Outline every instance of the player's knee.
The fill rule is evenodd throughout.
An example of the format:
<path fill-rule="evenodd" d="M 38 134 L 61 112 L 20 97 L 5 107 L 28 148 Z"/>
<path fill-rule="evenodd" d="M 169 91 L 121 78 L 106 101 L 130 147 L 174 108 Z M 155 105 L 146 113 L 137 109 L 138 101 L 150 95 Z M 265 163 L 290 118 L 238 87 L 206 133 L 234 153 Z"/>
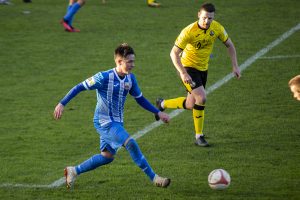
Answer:
<path fill-rule="evenodd" d="M 108 151 L 101 151 L 101 155 L 105 157 L 105 158 L 114 159 L 114 155 Z"/>
<path fill-rule="evenodd" d="M 129 151 L 135 151 L 138 147 L 137 143 L 136 142 L 133 138 L 128 138 L 125 142 L 124 144 L 125 148 Z"/>
<path fill-rule="evenodd" d="M 201 98 L 203 99 L 202 100 L 201 104 L 204 105 L 205 105 L 206 101 L 206 96 L 205 96 Z"/>
<path fill-rule="evenodd" d="M 205 105 L 206 101 L 206 96 L 200 96 L 200 95 L 196 97 L 195 100 L 196 100 L 195 103 L 199 105 Z"/>
<path fill-rule="evenodd" d="M 126 146 L 128 143 L 130 139 L 133 139 L 130 137 L 128 137 L 124 143 L 123 145 L 126 149 Z"/>
<path fill-rule="evenodd" d="M 84 5 L 86 0 L 78 0 L 78 3 L 81 5 L 79 6 L 83 6 Z"/>
<path fill-rule="evenodd" d="M 185 105 L 185 109 L 190 110 L 192 110 L 194 106 L 194 104 L 190 103 L 186 103 Z"/>

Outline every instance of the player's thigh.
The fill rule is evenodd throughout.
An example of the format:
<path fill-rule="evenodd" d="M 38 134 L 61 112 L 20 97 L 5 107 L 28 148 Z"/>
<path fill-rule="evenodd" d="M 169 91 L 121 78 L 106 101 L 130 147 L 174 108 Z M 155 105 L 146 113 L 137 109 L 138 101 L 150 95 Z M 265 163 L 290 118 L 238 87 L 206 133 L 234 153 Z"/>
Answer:
<path fill-rule="evenodd" d="M 185 68 L 187 72 L 190 76 L 192 79 L 192 84 L 188 84 L 184 83 L 185 87 L 186 87 L 187 91 L 191 93 L 191 91 L 201 86 L 203 86 L 204 89 L 206 84 L 207 78 L 207 71 L 200 71 L 194 68 L 190 67 L 185 67 Z"/>
<path fill-rule="evenodd" d="M 107 143 L 109 143 L 112 148 L 117 149 L 123 145 L 130 136 L 127 132 L 123 126 L 123 124 L 118 122 L 113 122 L 108 132 L 108 134 L 106 134 L 104 139 L 105 139 Z"/>
<path fill-rule="evenodd" d="M 100 136 L 100 150 L 103 151 L 108 151 L 112 154 L 114 155 L 118 149 L 119 148 L 121 147 L 130 136 L 124 128 L 122 123 L 119 123 L 113 122 L 109 124 L 104 126 L 100 126 L 97 124 L 95 124 L 95 127 Z"/>

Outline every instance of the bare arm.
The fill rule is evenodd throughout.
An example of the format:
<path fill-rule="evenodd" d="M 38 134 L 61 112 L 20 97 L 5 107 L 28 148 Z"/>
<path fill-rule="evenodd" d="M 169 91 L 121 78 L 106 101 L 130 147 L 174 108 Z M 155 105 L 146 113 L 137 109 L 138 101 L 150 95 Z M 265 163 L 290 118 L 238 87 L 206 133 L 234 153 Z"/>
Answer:
<path fill-rule="evenodd" d="M 229 37 L 228 40 L 224 43 L 227 48 L 228 48 L 228 52 L 231 59 L 232 65 L 232 69 L 235 76 L 239 79 L 241 77 L 241 73 L 238 65 L 236 51 L 235 47 L 233 43 Z"/>
<path fill-rule="evenodd" d="M 191 84 L 192 82 L 192 80 L 188 73 L 186 71 L 181 62 L 180 54 L 181 54 L 183 50 L 177 47 L 178 46 L 173 46 L 173 47 L 170 54 L 171 59 L 173 63 L 173 64 L 179 73 L 182 80 L 185 83 Z"/>

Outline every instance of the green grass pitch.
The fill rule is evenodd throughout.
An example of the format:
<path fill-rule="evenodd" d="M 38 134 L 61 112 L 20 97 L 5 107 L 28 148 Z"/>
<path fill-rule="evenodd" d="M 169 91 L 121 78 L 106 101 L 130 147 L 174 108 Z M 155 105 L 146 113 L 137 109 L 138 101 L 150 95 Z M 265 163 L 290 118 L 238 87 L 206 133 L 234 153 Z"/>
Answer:
<path fill-rule="evenodd" d="M 156 173 L 172 178 L 172 182 L 169 188 L 163 189 L 155 187 L 133 162 L 124 149 L 119 151 L 113 163 L 82 175 L 77 180 L 73 190 L 68 191 L 65 186 L 44 188 L 39 186 L 49 185 L 63 177 L 63 170 L 65 166 L 78 164 L 98 152 L 99 143 L 97 134 L 93 127 L 92 120 L 95 103 L 95 92 L 83 92 L 69 103 L 65 110 L 62 120 L 58 121 L 53 120 L 52 115 L 55 105 L 73 86 L 99 71 L 114 67 L 113 50 L 119 43 L 126 42 L 133 46 L 137 54 L 134 72 L 145 97 L 154 103 L 157 97 L 171 98 L 186 95 L 170 59 L 169 53 L 180 30 L 190 23 L 197 20 L 197 11 L 202 2 L 198 0 L 160 0 L 162 7 L 157 9 L 147 7 L 144 0 L 108 0 L 104 6 L 99 0 L 88 0 L 86 4 L 75 17 L 74 26 L 82 29 L 80 33 L 66 33 L 59 22 L 65 12 L 67 1 L 55 0 L 35 0 L 30 4 L 26 4 L 19 0 L 11 0 L 14 4 L 10 6 L 0 5 L 0 170 L 0 199 L 170 199 L 243 200 L 247 199 L 264 200 L 300 199 L 300 102 L 293 99 L 287 84 L 290 78 L 300 73 L 300 34 L 299 30 L 257 59 L 244 71 L 240 80 L 233 79 L 212 92 L 208 96 L 204 131 L 211 148 L 199 148 L 194 145 L 193 123 L 190 111 L 184 111 L 172 120 L 169 125 L 162 125 L 152 130 L 137 140 L 141 149 Z M 217 9 L 216 20 L 223 24 L 236 47 L 240 65 L 285 33 L 299 24 L 299 14 L 300 0 L 227 0 L 212 0 Z M 223 44 L 217 40 L 209 67 L 208 88 L 231 72 L 230 60 Z M 138 106 L 132 98 L 128 97 L 125 109 L 125 128 L 133 135 L 153 122 L 153 116 Z M 230 187 L 223 191 L 215 191 L 210 189 L 207 182 L 209 172 L 217 168 L 224 168 L 230 173 L 232 180 Z"/>

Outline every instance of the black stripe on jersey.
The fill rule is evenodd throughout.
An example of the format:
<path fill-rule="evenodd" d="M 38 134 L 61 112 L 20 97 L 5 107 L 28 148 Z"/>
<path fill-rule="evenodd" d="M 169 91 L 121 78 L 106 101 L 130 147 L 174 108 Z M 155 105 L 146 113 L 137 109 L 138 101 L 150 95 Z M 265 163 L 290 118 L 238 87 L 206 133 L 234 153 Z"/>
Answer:
<path fill-rule="evenodd" d="M 206 34 L 206 32 L 210 27 L 207 29 L 202 28 L 199 24 L 198 22 L 197 24 L 199 29 L 206 31 L 205 32 Z"/>
<path fill-rule="evenodd" d="M 185 50 L 175 44 L 174 46 L 175 46 L 180 49 L 183 50 Z"/>
<path fill-rule="evenodd" d="M 228 48 L 230 47 L 230 45 L 226 45 L 225 43 L 228 41 L 229 37 L 228 37 L 225 42 L 223 42 L 225 46 Z"/>

